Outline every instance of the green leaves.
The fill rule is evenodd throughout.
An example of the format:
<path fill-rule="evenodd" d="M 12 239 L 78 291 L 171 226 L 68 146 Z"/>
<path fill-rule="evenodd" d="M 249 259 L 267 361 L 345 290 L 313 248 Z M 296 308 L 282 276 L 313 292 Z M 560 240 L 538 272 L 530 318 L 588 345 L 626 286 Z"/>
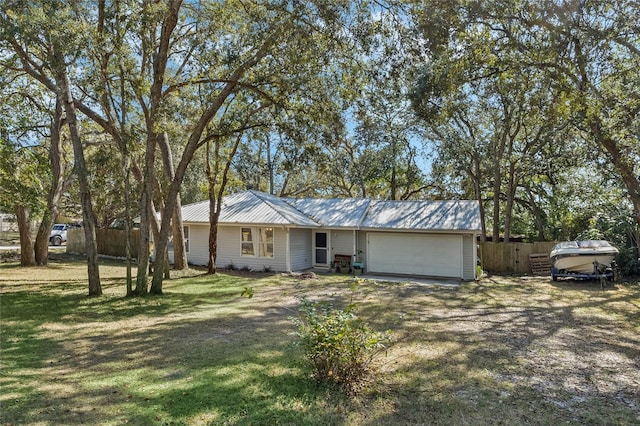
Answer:
<path fill-rule="evenodd" d="M 300 339 L 300 343 L 304 350 L 306 358 L 313 368 L 317 381 L 339 385 L 347 394 L 354 395 L 360 390 L 373 371 L 373 361 L 375 356 L 384 351 L 391 340 L 391 332 L 382 333 L 374 331 L 367 323 L 356 315 L 355 310 L 357 305 L 353 303 L 344 310 L 337 309 L 327 302 L 312 302 L 303 298 L 300 310 L 302 316 L 293 320 L 298 328 L 297 334 Z"/>

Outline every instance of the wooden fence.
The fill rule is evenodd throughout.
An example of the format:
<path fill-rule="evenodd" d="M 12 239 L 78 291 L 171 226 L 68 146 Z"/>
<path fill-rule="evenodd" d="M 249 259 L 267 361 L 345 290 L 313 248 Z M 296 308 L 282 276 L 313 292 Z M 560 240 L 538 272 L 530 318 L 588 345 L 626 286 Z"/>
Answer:
<path fill-rule="evenodd" d="M 556 242 L 516 243 L 493 243 L 488 242 L 479 244 L 479 254 L 483 270 L 492 273 L 531 274 L 532 272 L 528 256 L 532 254 L 543 253 L 549 254 Z"/>
<path fill-rule="evenodd" d="M 118 257 L 125 257 L 126 243 L 126 231 L 122 230 L 108 229 L 96 229 L 96 236 L 99 254 Z M 84 229 L 72 229 L 68 231 L 67 238 L 68 238 L 66 251 L 69 253 L 85 253 L 85 242 Z M 139 230 L 131 230 L 131 256 L 136 258 L 140 241 Z"/>

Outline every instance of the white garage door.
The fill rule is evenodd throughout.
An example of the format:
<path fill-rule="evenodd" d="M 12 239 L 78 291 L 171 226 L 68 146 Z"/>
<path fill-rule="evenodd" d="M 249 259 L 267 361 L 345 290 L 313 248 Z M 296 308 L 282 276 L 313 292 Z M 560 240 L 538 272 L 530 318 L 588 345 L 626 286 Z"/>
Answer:
<path fill-rule="evenodd" d="M 462 277 L 462 237 L 455 235 L 429 235 L 394 233 L 368 233 L 368 260 L 367 269 L 371 272 L 450 277 Z"/>

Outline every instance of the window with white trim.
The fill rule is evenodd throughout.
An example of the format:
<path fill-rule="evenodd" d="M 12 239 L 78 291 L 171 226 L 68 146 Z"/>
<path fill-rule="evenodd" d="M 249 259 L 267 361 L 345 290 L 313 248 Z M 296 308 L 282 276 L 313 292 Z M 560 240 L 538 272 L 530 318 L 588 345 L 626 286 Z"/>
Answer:
<path fill-rule="evenodd" d="M 274 258 L 274 232 L 273 228 L 259 228 L 259 235 L 260 239 L 259 244 L 259 257 L 263 257 Z"/>
<path fill-rule="evenodd" d="M 241 256 L 255 256 L 265 258 L 274 258 L 274 228 L 257 228 L 243 227 L 241 230 Z"/>
<path fill-rule="evenodd" d="M 252 230 L 252 228 L 241 228 L 241 256 L 254 256 L 255 254 L 254 245 L 253 241 L 254 241 Z"/>

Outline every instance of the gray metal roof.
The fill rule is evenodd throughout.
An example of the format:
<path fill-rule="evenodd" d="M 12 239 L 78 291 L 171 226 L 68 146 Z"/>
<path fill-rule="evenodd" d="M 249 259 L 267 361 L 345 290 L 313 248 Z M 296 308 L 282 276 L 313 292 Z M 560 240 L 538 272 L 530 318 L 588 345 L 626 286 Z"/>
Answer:
<path fill-rule="evenodd" d="M 471 231 L 481 230 L 479 207 L 478 201 L 458 200 L 453 201 L 372 201 L 367 213 L 361 224 L 361 228 L 380 229 L 421 230 Z"/>
<path fill-rule="evenodd" d="M 320 225 L 297 210 L 281 198 L 257 191 L 249 190 L 224 197 L 220 216 L 219 223 L 230 224 L 264 224 L 317 227 Z M 209 222 L 209 201 L 205 201 L 183 206 L 182 212 L 183 216 L 183 222 Z"/>
<path fill-rule="evenodd" d="M 209 202 L 210 201 L 206 200 L 195 203 L 182 206 L 182 218 L 183 222 L 202 222 L 209 223 Z"/>
<path fill-rule="evenodd" d="M 286 199 L 287 202 L 312 219 L 326 227 L 338 227 L 355 228 L 359 227 L 362 220 L 371 200 L 362 198 L 320 199 L 305 198 L 303 199 Z"/>
<path fill-rule="evenodd" d="M 285 199 L 261 192 L 249 190 L 224 197 L 221 215 L 219 222 L 225 224 L 267 224 L 287 226 L 378 229 L 392 230 L 477 231 L 481 229 L 480 222 L 479 205 L 477 201 L 380 201 L 358 198 L 328 199 Z M 184 223 L 209 223 L 209 205 L 208 201 L 183 206 L 182 213 Z"/>

